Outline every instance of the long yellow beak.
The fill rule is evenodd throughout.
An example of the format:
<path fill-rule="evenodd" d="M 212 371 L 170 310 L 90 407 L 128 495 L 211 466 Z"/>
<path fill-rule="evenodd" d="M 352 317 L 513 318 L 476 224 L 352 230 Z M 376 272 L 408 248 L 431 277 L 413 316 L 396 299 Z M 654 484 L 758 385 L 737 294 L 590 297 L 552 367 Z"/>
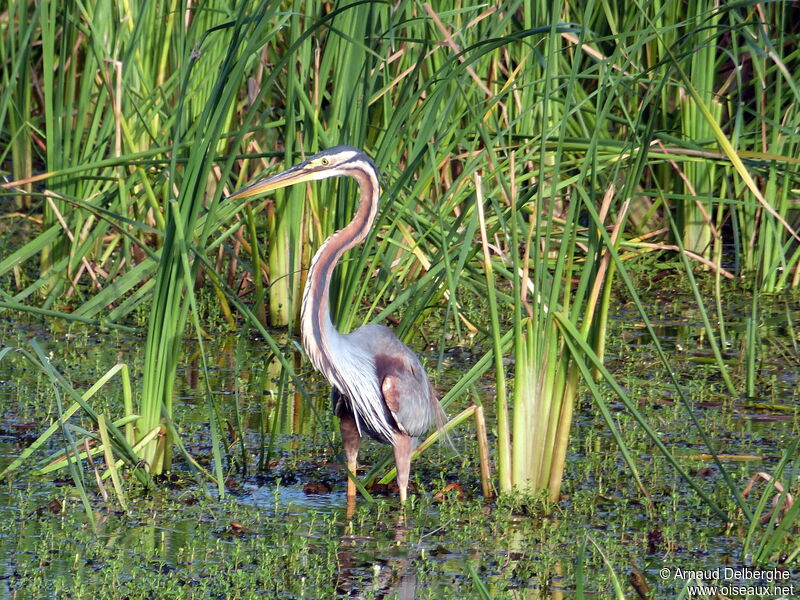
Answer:
<path fill-rule="evenodd" d="M 315 179 L 316 170 L 309 170 L 304 162 L 273 176 L 260 180 L 255 183 L 236 191 L 225 199 L 240 199 L 254 196 L 295 184 L 313 180 Z"/>

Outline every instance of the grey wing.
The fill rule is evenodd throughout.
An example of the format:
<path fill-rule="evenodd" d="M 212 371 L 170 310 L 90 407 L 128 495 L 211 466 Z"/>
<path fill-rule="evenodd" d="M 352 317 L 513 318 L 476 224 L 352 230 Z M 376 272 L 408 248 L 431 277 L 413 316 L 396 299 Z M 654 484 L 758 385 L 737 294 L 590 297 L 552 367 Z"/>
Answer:
<path fill-rule="evenodd" d="M 420 437 L 435 424 L 440 424 L 443 413 L 425 372 L 417 356 L 395 336 L 391 329 L 378 325 L 369 325 L 358 330 L 359 337 L 364 336 L 373 354 L 377 379 L 386 405 L 394 419 L 397 429 L 413 437 Z"/>
<path fill-rule="evenodd" d="M 431 387 L 417 358 L 412 355 L 403 357 L 383 355 L 375 356 L 376 372 L 385 402 L 396 422 L 399 429 L 412 437 L 418 437 L 424 434 L 435 422 L 434 402 L 437 402 L 431 393 Z"/>

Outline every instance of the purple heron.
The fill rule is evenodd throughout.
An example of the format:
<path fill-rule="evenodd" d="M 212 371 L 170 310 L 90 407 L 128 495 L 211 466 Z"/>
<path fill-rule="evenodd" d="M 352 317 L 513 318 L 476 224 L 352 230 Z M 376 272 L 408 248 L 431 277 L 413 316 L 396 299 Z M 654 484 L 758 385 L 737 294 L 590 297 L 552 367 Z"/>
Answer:
<path fill-rule="evenodd" d="M 410 469 L 410 457 L 419 437 L 434 425 L 440 426 L 447 420 L 435 393 L 417 356 L 386 327 L 378 324 L 365 325 L 348 334 L 341 333 L 332 324 L 329 308 L 329 287 L 334 268 L 345 252 L 364 241 L 375 221 L 380 197 L 380 188 L 377 167 L 367 155 L 354 147 L 338 146 L 324 151 L 276 175 L 259 181 L 232 194 L 228 199 L 245 198 L 299 183 L 347 175 L 356 180 L 360 189 L 360 203 L 355 216 L 349 224 L 326 239 L 312 259 L 302 299 L 301 320 L 303 346 L 314 367 L 325 376 L 332 386 L 333 411 L 339 420 L 347 468 L 355 477 L 358 451 L 362 436 L 366 434 L 376 440 L 393 446 L 401 504 L 405 503 Z M 348 477 L 347 498 L 355 497 L 356 489 L 354 481 Z"/>

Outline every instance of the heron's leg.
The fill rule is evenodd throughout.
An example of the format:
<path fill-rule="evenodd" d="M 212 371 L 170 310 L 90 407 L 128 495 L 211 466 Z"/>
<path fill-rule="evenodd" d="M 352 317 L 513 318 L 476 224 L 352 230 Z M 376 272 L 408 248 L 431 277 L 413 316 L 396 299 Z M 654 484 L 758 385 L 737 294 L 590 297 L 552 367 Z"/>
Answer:
<path fill-rule="evenodd" d="M 403 505 L 406 500 L 410 469 L 410 463 L 412 448 L 411 438 L 408 434 L 397 432 L 395 436 L 393 445 L 395 461 L 397 469 L 397 479 L 400 495 L 400 501 Z"/>
<path fill-rule="evenodd" d="M 355 476 L 357 472 L 357 461 L 358 451 L 361 439 L 354 415 L 350 411 L 340 416 L 340 428 L 347 469 Z M 356 488 L 355 483 L 349 475 L 347 481 L 347 498 L 354 498 L 356 494 Z"/>

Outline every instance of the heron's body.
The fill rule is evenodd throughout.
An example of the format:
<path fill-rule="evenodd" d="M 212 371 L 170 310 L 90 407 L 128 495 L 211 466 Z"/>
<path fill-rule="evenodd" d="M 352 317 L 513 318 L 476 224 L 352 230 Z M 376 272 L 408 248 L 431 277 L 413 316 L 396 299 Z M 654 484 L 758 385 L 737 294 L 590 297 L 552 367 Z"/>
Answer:
<path fill-rule="evenodd" d="M 365 371 L 375 374 L 374 380 L 381 383 L 378 391 L 383 401 L 374 416 L 349 398 L 358 398 L 356 391 L 346 390 L 337 385 L 336 390 L 340 393 L 335 397 L 334 412 L 339 412 L 348 408 L 352 412 L 360 430 L 379 442 L 392 443 L 395 433 L 404 433 L 415 439 L 423 435 L 436 423 L 438 402 L 418 357 L 402 343 L 389 328 L 381 325 L 366 325 L 347 335 L 341 336 L 340 356 L 360 355 Z"/>
<path fill-rule="evenodd" d="M 332 325 L 329 308 L 329 286 L 334 268 L 345 252 L 363 241 L 374 223 L 377 213 L 380 192 L 377 171 L 371 159 L 355 148 L 339 146 L 320 153 L 292 168 L 234 193 L 231 197 L 245 197 L 301 182 L 337 176 L 352 176 L 360 187 L 360 203 L 356 215 L 349 224 L 329 237 L 320 247 L 311 262 L 303 296 L 301 316 L 303 345 L 312 363 L 333 385 L 333 409 L 339 419 L 348 469 L 355 475 L 358 448 L 363 434 L 394 446 L 401 500 L 405 501 L 410 465 L 410 454 L 419 437 L 434 425 L 443 423 L 443 412 L 418 357 L 383 325 L 366 325 L 348 334 L 342 334 Z M 349 478 L 347 496 L 355 496 L 355 484 Z"/>

